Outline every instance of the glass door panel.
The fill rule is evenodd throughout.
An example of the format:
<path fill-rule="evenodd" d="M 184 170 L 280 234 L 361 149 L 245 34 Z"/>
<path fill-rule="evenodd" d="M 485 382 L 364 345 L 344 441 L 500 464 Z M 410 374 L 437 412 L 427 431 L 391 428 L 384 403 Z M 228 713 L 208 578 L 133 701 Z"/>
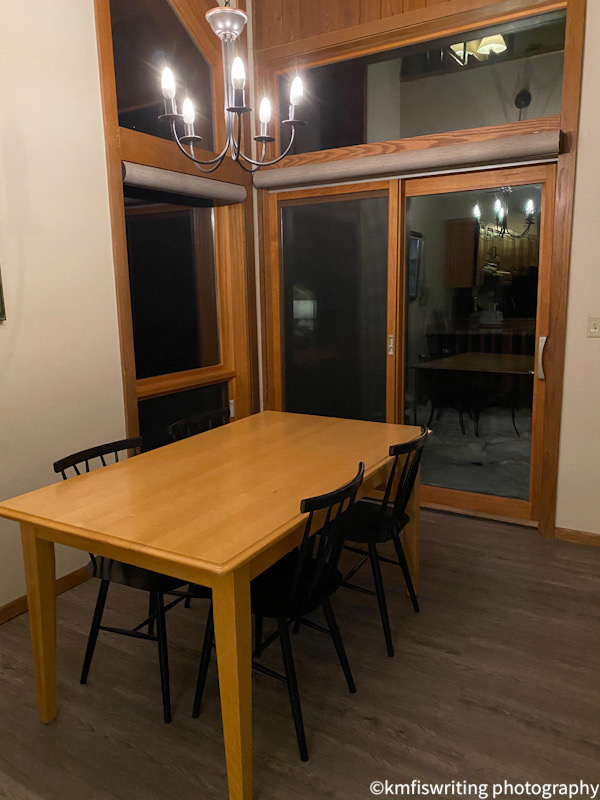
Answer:
<path fill-rule="evenodd" d="M 528 501 L 530 496 L 537 314 L 542 184 L 516 185 L 409 197 L 407 201 L 407 231 L 404 406 L 406 422 L 428 425 L 434 432 L 423 455 L 422 482 L 429 486 Z"/>
<path fill-rule="evenodd" d="M 282 260 L 281 274 L 282 283 L 283 381 L 284 407 L 286 411 L 380 421 L 386 420 L 386 358 L 388 258 L 388 199 L 387 195 L 345 199 L 322 198 L 317 201 L 297 201 L 281 208 Z"/>

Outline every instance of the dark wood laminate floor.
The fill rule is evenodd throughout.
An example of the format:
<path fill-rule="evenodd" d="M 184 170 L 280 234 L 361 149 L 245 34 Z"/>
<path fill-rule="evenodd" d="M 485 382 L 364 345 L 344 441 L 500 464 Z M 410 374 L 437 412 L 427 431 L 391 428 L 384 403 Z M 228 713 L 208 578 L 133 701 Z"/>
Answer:
<path fill-rule="evenodd" d="M 541 541 L 533 530 L 429 512 L 423 514 L 421 614 L 413 614 L 397 568 L 384 567 L 397 653 L 395 659 L 387 659 L 374 598 L 342 590 L 334 601 L 358 688 L 357 695 L 348 694 L 330 640 L 306 628 L 293 640 L 311 760 L 304 765 L 299 760 L 285 686 L 260 675 L 254 677 L 254 787 L 257 800 L 368 800 L 372 780 L 448 782 L 454 779 L 489 783 L 499 781 L 600 781 L 600 549 Z M 170 726 L 163 725 L 155 645 L 102 634 L 87 687 L 77 682 L 98 584 L 91 581 L 58 598 L 59 718 L 45 727 L 36 718 L 26 615 L 0 626 L 0 797 L 15 800 L 154 800 L 227 797 L 217 678 L 213 660 L 202 716 L 193 721 L 190 712 L 207 605 L 197 600 L 189 611 L 180 606 L 168 616 L 174 720 Z M 112 619 L 121 621 L 120 606 L 143 615 L 143 603 L 136 593 L 114 586 L 107 605 Z M 280 667 L 277 645 L 267 653 L 265 662 Z"/>

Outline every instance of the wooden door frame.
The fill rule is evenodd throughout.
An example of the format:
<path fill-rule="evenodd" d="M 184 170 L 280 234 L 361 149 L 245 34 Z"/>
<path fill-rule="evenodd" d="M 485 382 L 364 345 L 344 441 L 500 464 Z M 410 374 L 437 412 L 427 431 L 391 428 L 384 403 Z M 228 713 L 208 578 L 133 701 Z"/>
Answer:
<path fill-rule="evenodd" d="M 397 422 L 397 389 L 398 361 L 401 351 L 398 345 L 401 328 L 399 310 L 402 306 L 400 283 L 397 269 L 400 249 L 399 200 L 399 182 L 395 179 L 354 184 L 312 188 L 278 192 L 261 191 L 259 195 L 262 202 L 263 222 L 265 234 L 263 238 L 263 284 L 264 312 L 263 329 L 265 333 L 264 362 L 264 408 L 272 410 L 284 410 L 284 373 L 283 356 L 284 340 L 282 306 L 282 287 L 281 208 L 285 206 L 324 202 L 336 199 L 347 200 L 381 196 L 388 196 L 388 280 L 387 303 L 387 335 L 394 337 L 393 353 L 388 352 L 386 358 L 386 417 L 388 422 Z"/>
<path fill-rule="evenodd" d="M 422 483 L 421 492 L 422 502 L 431 507 L 450 507 L 500 516 L 514 519 L 537 520 L 541 513 L 542 483 L 541 479 L 546 421 L 546 382 L 538 380 L 537 363 L 539 336 L 549 336 L 550 321 L 553 311 L 550 305 L 552 296 L 551 283 L 555 278 L 552 267 L 553 228 L 555 211 L 556 163 L 544 164 L 512 168 L 500 168 L 456 174 L 406 180 L 403 194 L 405 199 L 401 211 L 403 223 L 401 227 L 406 228 L 407 212 L 406 201 L 412 197 L 433 195 L 517 185 L 542 184 L 542 215 L 540 225 L 540 248 L 536 336 L 534 388 L 533 403 L 534 425 L 532 434 L 529 497 L 528 501 L 429 486 Z M 398 401 L 403 419 L 405 365 L 399 378 Z M 401 273 L 406 283 L 406 253 L 402 252 Z"/>

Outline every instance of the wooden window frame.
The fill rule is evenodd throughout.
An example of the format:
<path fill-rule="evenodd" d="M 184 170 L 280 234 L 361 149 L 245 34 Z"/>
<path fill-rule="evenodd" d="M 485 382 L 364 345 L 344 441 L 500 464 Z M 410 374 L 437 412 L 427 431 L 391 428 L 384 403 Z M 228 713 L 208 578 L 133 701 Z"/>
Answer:
<path fill-rule="evenodd" d="M 201 174 L 192 162 L 180 153 L 175 143 L 119 126 L 109 0 L 94 0 L 101 84 L 118 319 L 127 434 L 131 436 L 139 434 L 138 400 L 224 382 L 228 382 L 229 398 L 235 402 L 235 417 L 239 418 L 255 412 L 259 406 L 258 385 L 256 300 L 255 291 L 252 205 L 250 201 L 237 205 L 214 204 L 215 266 L 217 274 L 221 365 L 136 380 L 134 346 L 121 163 L 125 161 L 193 175 Z M 206 8 L 198 8 L 199 0 L 169 0 L 171 6 L 211 67 L 213 88 L 213 112 L 215 140 L 220 142 L 225 136 L 223 115 L 224 91 L 221 75 L 222 59 L 218 41 L 203 17 L 210 4 L 200 1 Z M 251 178 L 234 164 L 230 158 L 226 158 L 218 173 L 202 175 L 209 179 L 225 181 L 244 186 L 251 195 Z M 199 158 L 213 158 L 216 153 L 196 150 Z"/>

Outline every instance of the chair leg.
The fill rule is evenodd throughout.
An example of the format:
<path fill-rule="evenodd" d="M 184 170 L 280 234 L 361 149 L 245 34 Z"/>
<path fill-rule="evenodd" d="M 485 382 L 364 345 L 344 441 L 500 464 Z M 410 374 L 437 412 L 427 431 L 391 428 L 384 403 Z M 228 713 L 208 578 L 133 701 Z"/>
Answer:
<path fill-rule="evenodd" d="M 369 550 L 372 569 L 378 603 L 386 644 L 388 656 L 393 657 L 394 652 L 384 589 L 379 559 L 375 542 L 369 542 L 368 546 Z"/>
<path fill-rule="evenodd" d="M 164 606 L 164 597 L 162 593 L 158 592 L 153 592 L 153 603 L 156 610 L 156 623 L 161 685 L 162 691 L 164 722 L 171 723 L 170 687 L 169 682 L 168 651 L 167 647 L 166 624 Z"/>
<path fill-rule="evenodd" d="M 208 670 L 210 664 L 211 654 L 214 638 L 214 628 L 213 605 L 211 600 L 211 602 L 207 619 L 200 663 L 194 699 L 192 717 L 198 718 L 200 711 Z"/>
<path fill-rule="evenodd" d="M 86 683 L 91 663 L 95 648 L 100 627 L 109 586 L 110 582 L 107 580 L 102 580 L 99 589 L 94 613 L 89 634 L 84 661 L 80 678 L 80 684 Z"/>
<path fill-rule="evenodd" d="M 419 612 L 420 610 L 417 597 L 414 588 L 408 565 L 400 538 L 398 533 L 395 530 L 392 535 L 393 541 L 399 562 L 413 607 L 414 612 Z"/>
<path fill-rule="evenodd" d="M 148 624 L 148 634 L 152 637 L 154 634 L 155 620 L 153 616 L 155 612 L 153 597 L 153 593 L 149 592 L 148 614 L 150 621 Z"/>
<path fill-rule="evenodd" d="M 185 600 L 184 605 L 185 609 L 190 608 L 191 604 L 191 596 L 187 596 Z M 188 592 L 191 592 L 192 588 L 192 584 L 188 584 Z"/>
<path fill-rule="evenodd" d="M 350 693 L 356 693 L 356 688 L 338 625 L 332 607 L 331 602 L 328 598 L 323 604 L 323 608 L 325 615 L 328 627 L 332 636 L 338 657 L 347 682 Z"/>
<path fill-rule="evenodd" d="M 254 637 L 255 637 L 253 658 L 260 658 L 262 654 L 263 628 L 263 617 L 261 616 L 255 615 L 255 624 Z"/>
<path fill-rule="evenodd" d="M 516 422 L 516 418 L 515 407 L 513 406 L 512 405 L 511 410 L 512 422 L 515 432 L 518 437 L 520 437 L 520 434 L 517 427 Z"/>
<path fill-rule="evenodd" d="M 299 692 L 296 675 L 287 620 L 280 618 L 277 622 L 278 626 L 289 696 L 301 759 L 304 762 L 308 760 L 308 754 L 303 723 Z"/>

